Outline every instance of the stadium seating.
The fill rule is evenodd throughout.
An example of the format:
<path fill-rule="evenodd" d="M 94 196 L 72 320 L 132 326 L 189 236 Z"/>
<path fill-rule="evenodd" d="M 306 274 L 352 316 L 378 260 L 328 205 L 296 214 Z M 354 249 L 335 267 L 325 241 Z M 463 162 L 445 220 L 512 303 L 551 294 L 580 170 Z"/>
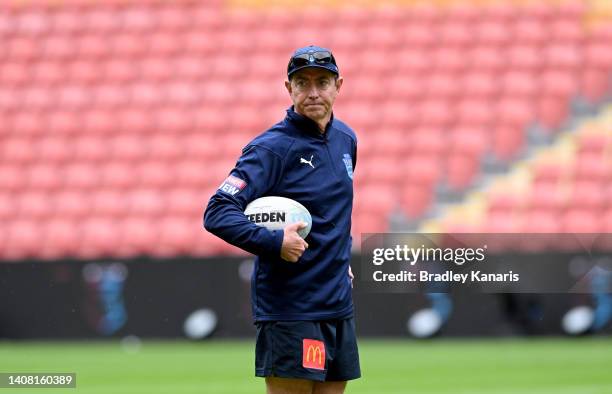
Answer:
<path fill-rule="evenodd" d="M 233 165 L 245 143 L 281 117 L 290 103 L 283 86 L 283 68 L 292 48 L 316 42 L 333 49 L 346 81 L 336 105 L 336 114 L 356 129 L 359 141 L 353 234 L 387 230 L 390 216 L 400 214 L 409 220 L 420 221 L 435 205 L 439 187 L 463 194 L 479 180 L 486 157 L 511 165 L 524 154 L 530 125 L 555 139 L 571 114 L 571 102 L 578 98 L 597 105 L 610 96 L 612 63 L 612 25 L 605 12 L 582 1 L 520 2 L 397 2 L 385 5 L 363 4 L 301 10 L 265 6 L 231 6 L 222 1 L 33 1 L 0 3 L 0 245 L 0 259 L 193 254 L 241 253 L 201 230 L 200 218 L 206 201 Z M 514 216 L 494 198 L 485 224 L 464 226 L 492 231 L 572 229 L 609 230 L 612 173 L 608 162 L 610 141 L 604 132 L 580 134 L 577 159 L 569 163 L 539 163 L 534 169 L 534 186 Z M 559 184 L 570 185 L 561 202 L 548 198 Z M 549 219 L 560 212 L 560 221 Z"/>

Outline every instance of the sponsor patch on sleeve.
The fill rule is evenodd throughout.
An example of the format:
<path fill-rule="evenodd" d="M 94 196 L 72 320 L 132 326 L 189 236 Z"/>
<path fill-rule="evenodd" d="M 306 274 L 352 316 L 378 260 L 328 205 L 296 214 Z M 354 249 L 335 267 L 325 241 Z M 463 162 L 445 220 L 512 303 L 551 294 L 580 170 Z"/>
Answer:
<path fill-rule="evenodd" d="M 246 187 L 247 183 L 243 180 L 234 176 L 230 175 L 227 179 L 223 181 L 218 189 L 231 195 L 235 195 Z"/>

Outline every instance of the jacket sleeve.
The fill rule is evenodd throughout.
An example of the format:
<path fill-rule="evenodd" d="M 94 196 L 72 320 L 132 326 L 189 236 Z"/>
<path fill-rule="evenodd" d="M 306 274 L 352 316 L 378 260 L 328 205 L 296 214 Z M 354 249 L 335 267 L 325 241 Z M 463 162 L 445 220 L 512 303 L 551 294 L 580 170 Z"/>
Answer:
<path fill-rule="evenodd" d="M 244 214 L 245 209 L 249 202 L 266 195 L 273 189 L 280 178 L 282 171 L 282 160 L 277 154 L 263 147 L 255 146 L 247 146 L 244 150 L 235 167 L 210 200 L 204 214 L 204 225 L 205 229 L 229 243 L 255 255 L 267 255 L 279 258 L 283 239 L 283 230 L 272 231 L 250 222 Z"/>

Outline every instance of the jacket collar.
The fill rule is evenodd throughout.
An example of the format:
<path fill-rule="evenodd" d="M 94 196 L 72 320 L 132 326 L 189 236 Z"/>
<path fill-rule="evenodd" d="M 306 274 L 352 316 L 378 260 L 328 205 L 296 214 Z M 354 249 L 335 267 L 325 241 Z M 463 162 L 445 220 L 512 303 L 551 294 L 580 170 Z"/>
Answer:
<path fill-rule="evenodd" d="M 325 128 L 325 133 L 321 133 L 317 123 L 311 119 L 298 113 L 294 110 L 294 106 L 292 106 L 286 110 L 287 114 L 286 119 L 295 125 L 297 129 L 319 139 L 323 139 L 327 140 L 331 131 L 334 118 L 333 111 L 329 122 Z"/>

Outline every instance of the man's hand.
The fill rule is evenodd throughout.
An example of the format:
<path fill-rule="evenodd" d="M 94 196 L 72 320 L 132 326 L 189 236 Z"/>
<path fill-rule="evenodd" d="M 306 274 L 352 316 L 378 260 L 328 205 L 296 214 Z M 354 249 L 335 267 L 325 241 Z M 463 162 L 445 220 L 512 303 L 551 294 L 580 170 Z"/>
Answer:
<path fill-rule="evenodd" d="M 304 252 L 308 247 L 306 241 L 301 238 L 297 232 L 299 230 L 307 227 L 307 224 L 303 222 L 299 222 L 286 226 L 284 229 L 284 233 L 281 251 L 281 258 L 289 262 L 297 262 Z"/>

